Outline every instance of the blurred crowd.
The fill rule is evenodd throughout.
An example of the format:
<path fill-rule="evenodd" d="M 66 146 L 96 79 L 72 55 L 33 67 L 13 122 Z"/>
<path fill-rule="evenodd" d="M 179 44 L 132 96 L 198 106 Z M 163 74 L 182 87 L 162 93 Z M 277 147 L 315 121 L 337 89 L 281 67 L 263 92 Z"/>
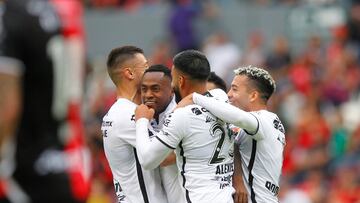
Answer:
<path fill-rule="evenodd" d="M 151 65 L 161 63 L 171 67 L 172 63 L 172 56 L 179 51 L 191 48 L 200 49 L 206 54 L 214 71 L 227 82 L 228 88 L 233 77 L 233 69 L 241 65 L 252 65 L 262 67 L 271 72 L 277 82 L 277 89 L 271 101 L 271 109 L 279 115 L 286 127 L 286 144 L 284 158 L 283 172 L 280 189 L 280 198 L 282 203 L 360 203 L 360 19 L 360 3 L 354 3 L 348 10 L 348 20 L 345 24 L 330 28 L 331 38 L 325 40 L 321 35 L 312 35 L 305 42 L 302 50 L 292 51 L 291 43 L 286 36 L 278 36 L 270 42 L 266 42 L 262 32 L 256 30 L 249 32 L 247 43 L 245 47 L 241 47 L 233 42 L 225 32 L 221 31 L 211 32 L 201 40 L 192 36 L 196 31 L 191 24 L 198 11 L 210 18 L 216 16 L 216 8 L 209 4 L 205 12 L 196 10 L 196 7 L 178 7 L 169 18 L 171 38 L 158 41 L 154 44 L 152 51 L 146 54 Z M 88 94 L 86 112 L 86 130 L 88 143 L 92 153 L 93 161 L 93 188 L 88 203 L 114 202 L 114 194 L 111 173 L 103 152 L 102 139 L 100 129 L 101 119 L 115 100 L 115 90 L 106 74 L 105 59 L 97 59 L 88 64 L 88 69 L 86 90 Z M 133 0 L 87 0 L 88 5 L 93 6 L 143 4 L 159 3 L 159 0 L 149 0 L 145 1 Z M 257 1 L 258 2 L 274 3 L 270 0 Z M 265 44 L 271 44 L 271 48 L 265 47 Z M 282 1 L 275 2 L 300 2 L 298 1 Z M 188 1 L 180 1 L 186 5 Z"/>
<path fill-rule="evenodd" d="M 185 2 L 188 0 L 129 0 L 82 0 L 87 7 L 92 8 L 123 8 L 128 11 L 132 11 L 145 6 L 154 6 L 165 3 L 177 4 L 179 2 Z M 198 3 L 203 2 L 215 2 L 218 4 L 226 4 L 234 2 L 239 3 L 243 3 L 256 5 L 263 6 L 270 6 L 282 4 L 291 6 L 293 5 L 310 4 L 317 5 L 332 4 L 340 2 L 340 0 L 223 0 L 219 1 L 213 0 L 190 0 L 194 2 L 197 1 Z"/>

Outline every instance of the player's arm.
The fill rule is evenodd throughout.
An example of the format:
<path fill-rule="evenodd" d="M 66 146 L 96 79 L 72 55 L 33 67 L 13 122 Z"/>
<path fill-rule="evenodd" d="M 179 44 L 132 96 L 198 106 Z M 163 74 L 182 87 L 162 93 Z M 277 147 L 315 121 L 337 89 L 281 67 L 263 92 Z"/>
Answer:
<path fill-rule="evenodd" d="M 158 139 L 156 137 L 151 140 L 148 134 L 148 129 L 149 119 L 153 118 L 154 110 L 147 107 L 147 106 L 142 104 L 142 105 L 138 106 L 135 112 L 136 128 L 136 147 L 140 164 L 146 169 L 149 170 L 158 167 L 163 160 L 174 150 L 170 148 L 165 145 Z"/>
<path fill-rule="evenodd" d="M 231 123 L 241 128 L 246 130 L 249 134 L 255 134 L 258 130 L 259 124 L 258 120 L 252 113 L 246 112 L 228 103 L 222 102 L 210 97 L 206 97 L 202 95 L 195 93 L 193 93 L 193 102 L 198 105 L 202 106 L 208 110 L 214 115 L 224 121 L 228 123 Z"/>
<path fill-rule="evenodd" d="M 243 180 L 242 175 L 243 177 L 243 173 L 241 165 L 241 155 L 239 151 L 238 144 L 234 144 L 234 167 L 233 182 L 233 186 L 235 189 L 234 199 L 234 203 L 247 203 L 248 201 L 248 196 L 244 181 Z"/>
<path fill-rule="evenodd" d="M 169 154 L 166 158 L 160 165 L 162 167 L 164 167 L 175 164 L 176 162 L 176 156 L 174 152 L 173 152 Z"/>
<path fill-rule="evenodd" d="M 20 111 L 21 101 L 21 90 L 20 86 L 21 68 L 21 62 L 15 59 L 6 57 L 0 57 L 0 150 L 3 144 L 8 137 L 13 135 L 17 125 Z"/>

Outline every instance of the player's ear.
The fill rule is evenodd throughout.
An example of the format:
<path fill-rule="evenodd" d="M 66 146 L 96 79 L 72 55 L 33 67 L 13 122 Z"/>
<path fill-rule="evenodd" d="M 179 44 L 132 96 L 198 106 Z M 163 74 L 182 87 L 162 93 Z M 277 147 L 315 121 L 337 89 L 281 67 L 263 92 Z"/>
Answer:
<path fill-rule="evenodd" d="M 135 79 L 135 77 L 133 71 L 129 68 L 124 68 L 124 75 L 127 79 L 131 80 Z"/>
<path fill-rule="evenodd" d="M 258 91 L 252 91 L 249 96 L 250 102 L 253 102 L 260 97 L 260 95 Z"/>
<path fill-rule="evenodd" d="M 180 75 L 178 80 L 179 84 L 179 87 L 183 87 L 185 85 L 186 81 L 184 76 Z"/>

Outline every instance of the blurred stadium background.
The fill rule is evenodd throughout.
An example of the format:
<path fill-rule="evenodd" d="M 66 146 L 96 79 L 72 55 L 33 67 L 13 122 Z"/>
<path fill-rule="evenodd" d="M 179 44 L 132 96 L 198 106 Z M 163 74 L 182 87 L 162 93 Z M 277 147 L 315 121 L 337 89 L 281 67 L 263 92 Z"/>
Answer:
<path fill-rule="evenodd" d="M 277 82 L 276 94 L 271 101 L 271 109 L 278 113 L 286 127 L 287 144 L 284 156 L 283 175 L 280 188 L 281 203 L 360 203 L 360 197 L 360 1 L 340 0 L 171 0 L 83 0 L 85 10 L 84 14 L 87 42 L 87 57 L 84 116 L 86 124 L 86 138 L 92 154 L 92 190 L 87 203 L 102 203 L 115 202 L 111 173 L 103 152 L 101 130 L 101 119 L 115 100 L 115 89 L 107 76 L 105 64 L 107 54 L 113 47 L 130 44 L 143 48 L 151 64 L 162 63 L 171 67 L 172 56 L 180 50 L 194 48 L 202 50 L 209 58 L 213 70 L 230 84 L 233 74 L 231 70 L 240 65 L 253 65 L 264 67 L 273 74 Z"/>

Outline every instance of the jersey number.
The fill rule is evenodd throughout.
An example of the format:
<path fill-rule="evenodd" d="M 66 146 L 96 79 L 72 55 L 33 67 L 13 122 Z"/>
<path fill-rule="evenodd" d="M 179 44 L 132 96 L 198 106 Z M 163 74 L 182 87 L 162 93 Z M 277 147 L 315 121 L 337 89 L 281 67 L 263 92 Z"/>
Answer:
<path fill-rule="evenodd" d="M 224 142 L 225 136 L 225 131 L 223 127 L 218 123 L 215 123 L 211 128 L 211 130 L 210 131 L 212 136 L 214 137 L 219 135 L 220 137 L 220 138 L 216 145 L 213 155 L 210 160 L 210 164 L 215 164 L 220 163 L 226 158 L 222 157 L 219 157 L 220 152 Z"/>

